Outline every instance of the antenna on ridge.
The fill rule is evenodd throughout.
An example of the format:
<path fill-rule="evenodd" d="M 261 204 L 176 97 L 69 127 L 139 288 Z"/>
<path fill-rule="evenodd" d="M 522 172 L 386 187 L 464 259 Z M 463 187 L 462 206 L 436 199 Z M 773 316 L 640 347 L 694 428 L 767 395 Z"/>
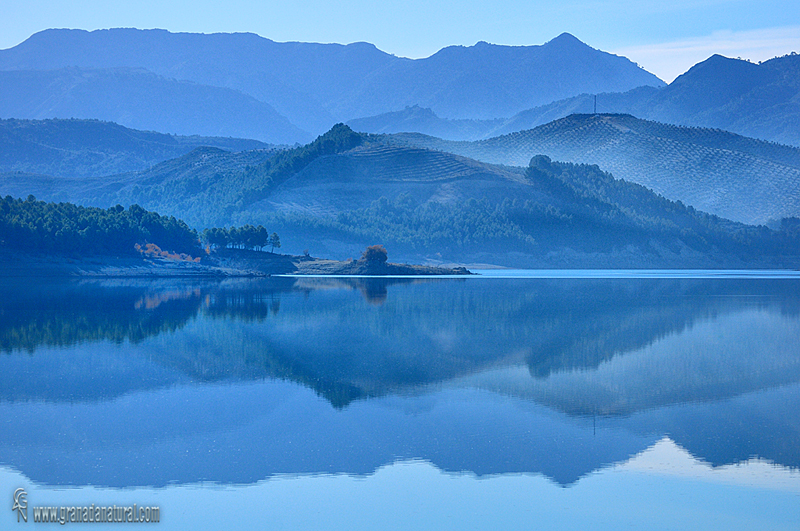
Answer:
<path fill-rule="evenodd" d="M 594 113 L 596 116 L 597 112 L 597 96 L 595 93 L 594 98 Z"/>

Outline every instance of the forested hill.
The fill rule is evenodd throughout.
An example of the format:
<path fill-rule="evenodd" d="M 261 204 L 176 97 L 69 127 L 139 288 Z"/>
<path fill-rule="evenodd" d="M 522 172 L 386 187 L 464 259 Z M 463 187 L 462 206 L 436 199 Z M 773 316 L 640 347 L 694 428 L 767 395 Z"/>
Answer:
<path fill-rule="evenodd" d="M 366 137 L 355 133 L 345 126 L 338 125 L 311 143 L 300 147 L 281 150 L 258 150 L 233 153 L 214 148 L 198 148 L 183 156 L 160 163 L 145 171 L 80 179 L 57 178 L 50 176 L 19 174 L 0 174 L 0 193 L 23 197 L 30 193 L 50 201 L 68 201 L 86 205 L 106 207 L 118 204 L 139 204 L 149 209 L 178 216 L 198 228 L 202 228 L 230 224 L 234 214 L 269 195 L 275 187 L 316 159 L 348 150 L 362 143 Z"/>
<path fill-rule="evenodd" d="M 170 135 L 127 128 L 112 122 L 72 119 L 28 120 L 6 119 L 0 121 L 0 172 L 23 172 L 60 177 L 93 177 L 144 170 L 160 162 L 181 156 L 200 146 L 208 146 L 235 152 L 247 150 L 266 149 L 272 147 L 259 141 L 233 138 Z"/>
<path fill-rule="evenodd" d="M 368 157 L 367 151 L 328 158 L 323 165 L 313 165 L 285 183 L 272 199 L 285 201 L 278 215 L 265 215 L 276 207 L 266 202 L 255 206 L 265 209 L 242 212 L 244 219 L 262 219 L 290 239 L 303 234 L 317 245 L 370 241 L 386 242 L 387 248 L 412 256 L 529 267 L 753 267 L 757 264 L 794 268 L 800 261 L 800 244 L 797 220 L 785 220 L 781 231 L 743 225 L 697 211 L 681 203 L 669 201 L 638 185 L 619 180 L 595 166 L 553 162 L 545 156 L 535 156 L 523 174 L 486 166 L 449 180 L 440 169 L 405 175 L 407 192 L 375 200 L 367 207 L 356 207 L 334 214 L 288 207 L 309 198 L 310 182 L 321 183 L 326 206 L 341 205 L 346 191 L 330 181 L 336 163 L 350 168 L 355 158 Z M 358 183 L 359 195 L 399 189 L 388 186 L 397 176 L 390 171 Z M 428 152 L 439 168 L 448 160 L 444 154 Z M 461 173 L 464 169 L 457 158 L 449 160 Z M 400 150 L 390 156 L 401 158 L 409 154 Z"/>
<path fill-rule="evenodd" d="M 668 125 L 639 119 L 629 115 L 599 114 L 576 114 L 536 128 L 475 142 L 457 142 L 413 134 L 392 135 L 393 142 L 446 151 L 494 164 L 525 165 L 535 154 L 545 154 L 556 160 L 578 163 L 596 164 L 618 178 L 641 184 L 668 198 L 689 204 L 700 210 L 745 223 L 760 224 L 800 214 L 800 148 L 756 140 L 719 130 Z"/>
<path fill-rule="evenodd" d="M 162 216 L 134 205 L 126 209 L 119 205 L 107 209 L 89 208 L 67 203 L 47 203 L 30 196 L 25 200 L 8 197 L 0 198 L 0 250 L 19 250 L 47 253 L 84 255 L 89 254 L 119 256 L 137 255 L 136 245 L 151 243 L 175 253 L 191 254 L 197 257 L 201 254 L 197 233 L 183 222 L 173 217 Z"/>
<path fill-rule="evenodd" d="M 395 258 L 405 261 L 437 260 L 533 267 L 790 267 L 798 266 L 797 219 L 784 220 L 782 230 L 751 227 L 700 212 L 682 203 L 670 201 L 639 185 L 614 178 L 597 166 L 556 162 L 544 156 L 531 157 L 525 168 L 493 165 L 442 151 L 399 145 L 394 137 L 361 135 L 340 124 L 308 145 L 272 153 L 256 152 L 231 153 L 202 147 L 180 158 L 163 162 L 147 171 L 94 179 L 60 179 L 61 185 L 49 189 L 59 197 L 42 197 L 104 207 L 137 203 L 147 209 L 179 217 L 197 228 L 252 224 L 267 226 L 280 233 L 285 250 L 299 255 L 305 248 L 318 255 L 344 259 L 377 242 L 385 244 Z M 29 177 L 24 181 L 0 183 L 0 193 L 13 184 L 18 189 L 40 182 Z"/>

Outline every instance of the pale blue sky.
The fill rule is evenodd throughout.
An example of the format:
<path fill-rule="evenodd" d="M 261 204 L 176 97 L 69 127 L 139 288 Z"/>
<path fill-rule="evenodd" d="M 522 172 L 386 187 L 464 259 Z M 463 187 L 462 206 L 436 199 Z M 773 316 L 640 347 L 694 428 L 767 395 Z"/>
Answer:
<path fill-rule="evenodd" d="M 566 31 L 595 48 L 627 56 L 667 81 L 714 53 L 756 61 L 800 50 L 800 1 L 717 0 L 625 0 L 611 1 L 589 0 L 532 1 L 514 0 L 347 0 L 303 0 L 284 2 L 241 0 L 146 0 L 110 2 L 106 0 L 1 0 L 0 5 L 0 49 L 16 45 L 37 31 L 53 27 L 91 29 L 118 27 L 161 28 L 176 32 L 252 32 L 277 41 L 338 42 L 367 41 L 394 55 L 417 58 L 425 57 L 450 44 L 471 45 L 481 40 L 498 44 L 521 45 L 541 44 Z"/>

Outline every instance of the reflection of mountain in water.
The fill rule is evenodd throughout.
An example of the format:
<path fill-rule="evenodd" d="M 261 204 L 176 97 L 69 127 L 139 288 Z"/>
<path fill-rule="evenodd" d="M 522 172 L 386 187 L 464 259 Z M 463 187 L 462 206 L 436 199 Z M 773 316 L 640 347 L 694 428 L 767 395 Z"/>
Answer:
<path fill-rule="evenodd" d="M 800 320 L 786 317 L 760 304 L 726 311 L 705 319 L 699 319 L 682 330 L 655 338 L 639 346 L 632 334 L 632 347 L 615 357 L 612 350 L 599 361 L 590 356 L 586 364 L 583 357 L 568 358 L 563 351 L 558 361 L 570 360 L 564 368 L 531 378 L 530 368 L 523 366 L 506 366 L 468 376 L 450 383 L 457 386 L 472 386 L 532 400 L 574 416 L 626 416 L 640 411 L 688 402 L 715 401 L 750 392 L 800 382 L 800 352 L 796 344 L 800 335 Z"/>
<path fill-rule="evenodd" d="M 638 280 L 632 281 L 598 280 L 480 281 L 461 282 L 455 290 L 449 282 L 414 283 L 392 291 L 380 308 L 368 308 L 342 290 L 318 290 L 314 305 L 284 299 L 281 315 L 271 322 L 274 334 L 263 337 L 264 353 L 276 374 L 308 385 L 337 406 L 345 406 L 355 398 L 414 391 L 425 386 L 524 363 L 530 367 L 529 383 L 556 373 L 593 369 L 669 337 L 678 336 L 702 322 L 713 322 L 721 316 L 741 311 L 741 298 L 768 315 L 797 312 L 800 302 L 782 283 L 764 282 L 754 294 L 750 283 L 735 281 Z M 689 367 L 697 372 L 673 379 L 665 373 L 650 375 L 659 382 L 647 382 L 651 389 L 669 385 L 681 389 L 664 394 L 661 404 L 729 395 L 797 380 L 800 366 L 790 349 L 766 352 L 756 380 L 746 373 L 735 373 L 742 363 L 733 363 L 725 375 L 715 368 Z M 715 363 L 726 365 L 725 352 L 702 348 L 702 340 L 697 340 L 693 356 L 702 358 L 717 357 Z M 576 414 L 613 413 L 613 409 L 574 409 Z M 695 388 L 680 390 L 693 381 Z M 669 355 L 659 363 L 669 365 Z M 650 403 L 642 407 L 656 407 L 659 403 Z"/>
<path fill-rule="evenodd" d="M 0 457 L 33 479 L 53 484 L 158 485 L 200 481 L 248 483 L 281 473 L 368 473 L 397 459 L 427 459 L 443 470 L 490 474 L 537 472 L 566 485 L 597 468 L 627 459 L 666 435 L 700 458 L 717 465 L 759 456 L 785 466 L 800 467 L 800 426 L 794 414 L 800 406 L 800 356 L 795 345 L 800 333 L 800 298 L 790 281 L 468 279 L 464 280 L 286 279 L 186 284 L 115 283 L 68 285 L 29 293 L 3 288 L 23 299 L 18 315 L 0 325 L 4 354 L 0 356 L 0 417 L 14 420 L 0 437 Z M 56 330 L 59 323 L 66 332 L 36 343 L 18 330 Z M 2 315 L 9 315 L 14 303 L 3 297 Z M 33 309 L 48 304 L 40 319 Z M 110 309 L 119 307 L 118 326 Z"/>
<path fill-rule="evenodd" d="M 87 403 L 78 408 L 66 404 L 0 403 L 0 416 L 14 419 L 0 437 L 1 464 L 15 467 L 34 481 L 55 485 L 162 486 L 169 483 L 194 483 L 200 481 L 240 484 L 251 483 L 280 474 L 369 474 L 384 465 L 403 459 L 423 459 L 448 472 L 471 472 L 480 476 L 513 473 L 541 473 L 566 486 L 591 472 L 628 459 L 667 435 L 694 455 L 713 464 L 734 463 L 757 455 L 783 466 L 798 467 L 797 426 L 793 413 L 800 404 L 800 385 L 769 391 L 757 400 L 747 395 L 730 402 L 685 405 L 677 409 L 631 419 L 598 419 L 596 428 L 590 419 L 575 419 L 538 405 L 474 390 L 446 390 L 400 400 L 390 397 L 361 402 L 343 410 L 335 410 L 304 388 L 288 383 L 272 381 L 233 385 L 181 386 L 112 401 Z M 762 427 L 780 429 L 775 432 L 760 431 Z M 735 437 L 733 449 L 725 446 Z M 784 454 L 772 454 L 780 446 Z"/>

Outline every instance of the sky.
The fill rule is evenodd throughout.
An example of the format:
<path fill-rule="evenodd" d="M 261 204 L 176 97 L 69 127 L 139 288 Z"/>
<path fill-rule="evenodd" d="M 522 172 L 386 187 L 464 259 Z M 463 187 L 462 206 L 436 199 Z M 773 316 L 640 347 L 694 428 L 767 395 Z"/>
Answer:
<path fill-rule="evenodd" d="M 539 45 L 567 31 L 594 48 L 625 56 L 668 82 L 714 53 L 758 62 L 794 51 L 800 53 L 800 1 L 706 0 L 491 0 L 296 0 L 292 1 L 252 0 L 117 0 L 1 0 L 0 5 L 0 50 L 15 46 L 34 33 L 49 28 L 105 29 L 114 27 L 159 28 L 175 32 L 251 32 L 276 41 L 331 42 L 346 44 L 361 41 L 371 42 L 382 50 L 402 57 L 424 58 L 449 45 L 472 45 L 479 41 L 510 45 Z"/>

